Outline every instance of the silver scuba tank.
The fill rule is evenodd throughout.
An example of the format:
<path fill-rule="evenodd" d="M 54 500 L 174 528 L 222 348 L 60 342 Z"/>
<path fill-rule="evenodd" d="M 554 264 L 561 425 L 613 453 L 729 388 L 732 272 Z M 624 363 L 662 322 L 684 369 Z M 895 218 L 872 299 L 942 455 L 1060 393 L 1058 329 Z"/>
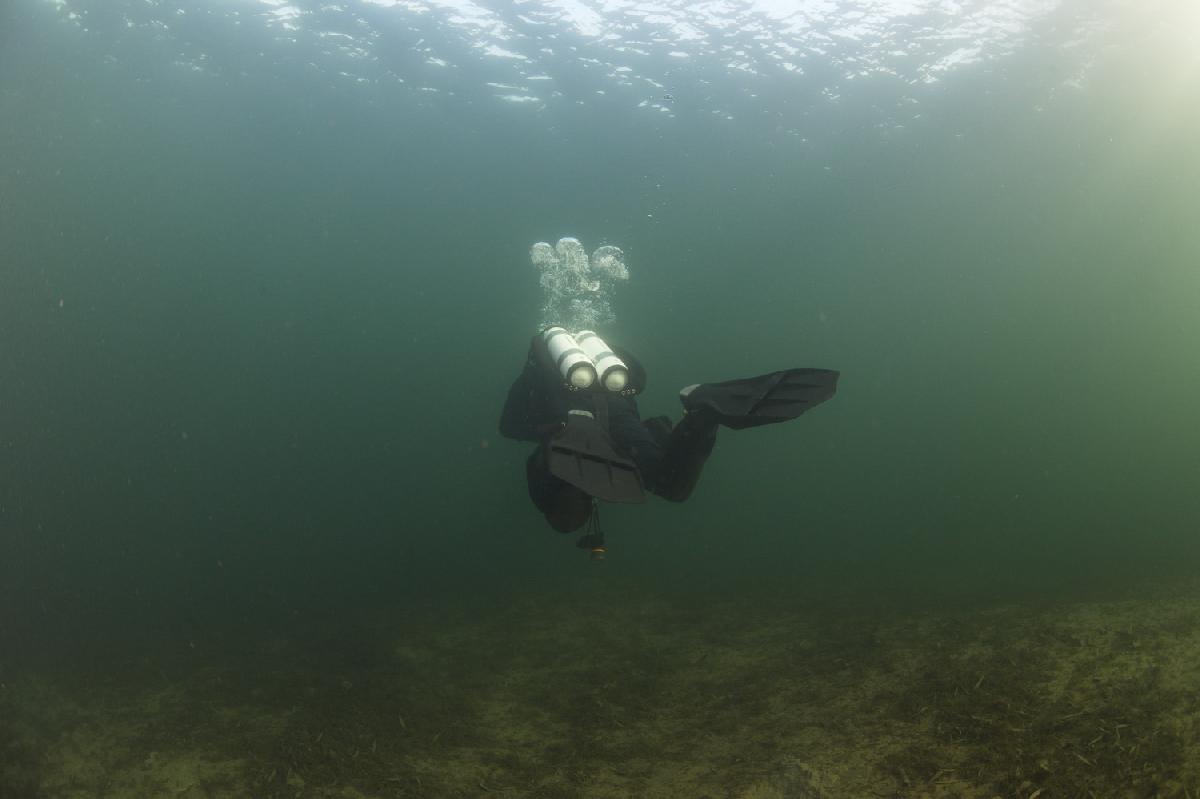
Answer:
<path fill-rule="evenodd" d="M 597 378 L 596 366 L 573 336 L 562 327 L 555 326 L 546 329 L 542 334 L 551 358 L 567 386 L 574 389 L 588 389 L 594 384 Z"/>
<path fill-rule="evenodd" d="M 581 350 L 594 365 L 594 370 L 605 389 L 614 392 L 622 392 L 629 384 L 629 370 L 627 366 L 593 330 L 579 331 L 575 338 Z"/>

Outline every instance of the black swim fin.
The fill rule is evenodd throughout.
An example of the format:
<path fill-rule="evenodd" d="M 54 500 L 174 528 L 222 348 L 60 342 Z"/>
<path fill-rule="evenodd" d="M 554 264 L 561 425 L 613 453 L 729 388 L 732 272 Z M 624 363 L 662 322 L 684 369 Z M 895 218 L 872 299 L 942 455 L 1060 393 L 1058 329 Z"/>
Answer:
<path fill-rule="evenodd" d="M 551 474 L 598 499 L 610 502 L 636 503 L 645 502 L 641 475 L 633 462 L 617 453 L 606 433 L 597 421 L 589 415 L 571 413 L 563 430 L 552 437 L 547 444 L 548 467 Z"/>
<path fill-rule="evenodd" d="M 681 402 L 689 413 L 711 414 L 720 424 L 733 429 L 738 429 L 786 421 L 829 399 L 834 395 L 840 373 L 832 370 L 808 368 L 795 368 L 744 379 L 690 386 L 680 391 Z"/>

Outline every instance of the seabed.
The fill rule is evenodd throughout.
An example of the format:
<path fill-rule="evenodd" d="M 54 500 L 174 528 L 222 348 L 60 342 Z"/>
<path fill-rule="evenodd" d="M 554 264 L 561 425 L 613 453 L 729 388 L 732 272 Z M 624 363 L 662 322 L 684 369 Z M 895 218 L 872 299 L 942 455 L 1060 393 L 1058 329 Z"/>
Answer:
<path fill-rule="evenodd" d="M 265 637 L 226 631 L 173 637 L 120 656 L 8 672 L 0 689 L 0 797 L 40 797 L 314 798 L 457 797 L 809 799 L 843 797 L 1200 798 L 1200 585 L 1117 599 L 974 605 L 953 611 L 855 607 L 767 595 L 700 599 L 615 586 L 568 596 L 523 594 L 486 607 L 436 603 L 379 608 L 368 619 L 295 619 Z"/>

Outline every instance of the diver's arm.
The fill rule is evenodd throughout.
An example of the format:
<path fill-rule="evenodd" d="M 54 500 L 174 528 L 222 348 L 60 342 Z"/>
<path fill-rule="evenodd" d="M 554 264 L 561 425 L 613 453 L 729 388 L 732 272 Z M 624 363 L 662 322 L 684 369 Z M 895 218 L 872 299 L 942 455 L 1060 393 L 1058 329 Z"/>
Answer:
<path fill-rule="evenodd" d="M 502 413 L 499 428 L 502 435 L 510 439 L 539 442 L 561 429 L 565 421 L 566 408 L 557 394 L 561 389 L 556 381 L 547 379 L 545 346 L 541 336 L 534 335 L 523 370 L 510 387 Z"/>
<path fill-rule="evenodd" d="M 544 421 L 542 407 L 544 403 L 539 396 L 540 383 L 527 367 L 518 377 L 509 389 L 499 423 L 499 431 L 505 437 L 516 440 L 537 441 L 541 439 L 538 429 Z"/>

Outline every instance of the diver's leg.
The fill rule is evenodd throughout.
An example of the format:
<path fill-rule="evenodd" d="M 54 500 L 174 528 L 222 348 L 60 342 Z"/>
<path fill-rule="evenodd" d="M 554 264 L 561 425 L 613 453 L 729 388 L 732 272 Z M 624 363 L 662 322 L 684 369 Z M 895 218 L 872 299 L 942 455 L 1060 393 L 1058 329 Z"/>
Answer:
<path fill-rule="evenodd" d="M 689 497 L 697 484 L 705 464 L 715 445 L 718 423 L 706 413 L 688 413 L 672 428 L 668 417 L 656 417 L 646 421 L 645 426 L 660 439 L 661 452 L 649 487 L 653 492 L 670 501 L 682 502 Z"/>
<path fill-rule="evenodd" d="M 578 530 L 587 522 L 592 510 L 592 498 L 582 490 L 550 474 L 547 465 L 545 447 L 540 445 L 528 458 L 526 466 L 528 488 L 531 499 L 553 529 L 561 533 L 568 533 Z"/>
<path fill-rule="evenodd" d="M 609 404 L 609 427 L 615 441 L 636 463 L 646 485 L 651 491 L 670 501 L 685 501 L 696 486 L 704 465 L 715 444 L 718 423 L 713 415 L 704 410 L 686 414 L 679 424 L 672 427 L 668 417 L 657 417 L 641 422 L 634 400 L 622 398 Z"/>
<path fill-rule="evenodd" d="M 688 498 L 697 484 L 704 465 L 715 444 L 718 424 L 735 429 L 782 422 L 796 417 L 833 396 L 839 375 L 837 371 L 805 368 L 785 370 L 748 379 L 690 386 L 681 391 L 681 400 L 686 410 L 684 417 L 673 429 L 665 416 L 649 420 L 645 425 L 660 438 L 661 454 L 650 482 L 651 490 L 668 500 L 682 501 Z"/>

